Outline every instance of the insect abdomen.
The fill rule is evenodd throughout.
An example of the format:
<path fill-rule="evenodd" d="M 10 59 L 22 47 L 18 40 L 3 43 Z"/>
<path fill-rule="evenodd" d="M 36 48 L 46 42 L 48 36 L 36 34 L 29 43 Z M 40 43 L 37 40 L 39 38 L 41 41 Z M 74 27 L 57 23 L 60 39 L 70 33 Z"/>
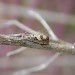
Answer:
<path fill-rule="evenodd" d="M 43 45 L 49 44 L 49 37 L 45 35 L 40 35 L 28 34 L 30 35 L 26 35 L 26 38 L 35 43 L 37 43 Z"/>

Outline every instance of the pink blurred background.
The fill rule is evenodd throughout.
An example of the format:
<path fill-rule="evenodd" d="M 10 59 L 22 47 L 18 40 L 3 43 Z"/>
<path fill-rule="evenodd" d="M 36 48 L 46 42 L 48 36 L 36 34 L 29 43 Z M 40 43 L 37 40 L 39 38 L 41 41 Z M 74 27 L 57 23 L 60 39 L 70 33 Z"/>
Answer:
<path fill-rule="evenodd" d="M 75 1 L 73 0 L 0 0 L 0 23 L 5 22 L 7 22 L 4 20 L 8 20 L 15 19 L 26 25 L 31 28 L 37 31 L 43 32 L 44 33 L 48 35 L 47 31 L 45 30 L 37 20 L 25 17 L 22 15 L 20 16 L 12 13 L 12 5 L 21 6 L 26 8 L 35 9 L 41 10 L 42 12 L 45 11 L 50 13 L 48 14 L 53 13 L 59 13 L 57 14 L 61 13 L 61 15 L 61 16 L 65 16 L 63 15 L 62 14 L 68 15 L 72 15 L 74 19 L 73 23 L 67 19 L 66 20 L 66 16 L 64 17 L 63 17 L 63 21 L 61 20 L 61 22 L 64 22 L 62 23 L 61 24 L 59 20 L 57 23 L 56 21 L 54 22 L 50 20 L 47 20 L 50 18 L 47 13 L 46 16 L 47 14 L 46 19 L 44 15 L 43 16 L 47 22 L 53 30 L 54 32 L 57 36 L 59 38 L 66 41 L 74 43 L 75 39 L 75 15 L 74 17 L 75 11 Z M 12 75 L 12 73 L 18 70 L 20 70 L 26 68 L 30 68 L 30 67 L 38 65 L 43 63 L 49 59 L 50 59 L 51 55 L 55 54 L 54 53 L 49 51 L 45 51 L 44 49 L 44 51 L 40 50 L 39 51 L 36 49 L 27 49 L 23 52 L 20 53 L 16 55 L 11 57 L 7 57 L 5 56 L 7 52 L 14 50 L 19 47 L 14 46 L 10 46 L 0 45 L 0 75 Z M 75 56 L 68 55 L 64 54 L 63 54 L 58 58 L 50 65 L 45 69 L 44 70 L 33 73 L 28 74 L 30 75 L 75 75 L 75 71 L 74 73 L 75 67 Z M 26 33 L 27 33 L 27 32 L 15 26 L 10 26 L 8 27 L 0 28 L 0 33 L 2 34 L 23 33 L 21 32 Z M 9 5 L 9 8 L 5 7 L 2 7 L 5 5 Z M 18 11 L 16 13 L 18 14 L 19 9 L 16 7 Z M 58 21 L 60 16 L 60 14 L 57 19 Z M 51 17 L 53 18 L 57 17 L 55 16 Z M 14 8 L 13 11 L 16 11 Z M 25 13 L 24 11 L 23 13 Z"/>

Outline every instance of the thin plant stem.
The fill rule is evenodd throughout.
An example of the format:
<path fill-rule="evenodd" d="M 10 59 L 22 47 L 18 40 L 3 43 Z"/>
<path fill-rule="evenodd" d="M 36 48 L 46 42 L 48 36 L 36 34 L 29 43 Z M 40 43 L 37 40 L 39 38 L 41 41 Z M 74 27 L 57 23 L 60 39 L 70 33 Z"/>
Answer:
<path fill-rule="evenodd" d="M 51 51 L 64 53 L 75 54 L 75 51 L 74 44 L 68 43 L 60 40 L 56 41 L 50 38 L 49 39 L 49 43 L 48 44 L 39 44 L 38 41 L 36 43 L 34 39 L 33 41 L 33 38 L 29 37 L 27 38 L 28 35 L 32 35 L 31 34 L 25 35 L 27 34 L 16 34 L 8 35 L 4 35 L 0 34 L 0 44 L 5 45 L 13 45 L 26 47 L 31 48 L 35 48 L 39 49 L 50 50 Z M 41 42 L 43 43 L 43 41 Z M 37 35 L 38 37 L 38 34 Z M 35 35 L 34 34 L 34 36 L 35 36 Z M 32 39 L 29 39 L 30 38 Z"/>

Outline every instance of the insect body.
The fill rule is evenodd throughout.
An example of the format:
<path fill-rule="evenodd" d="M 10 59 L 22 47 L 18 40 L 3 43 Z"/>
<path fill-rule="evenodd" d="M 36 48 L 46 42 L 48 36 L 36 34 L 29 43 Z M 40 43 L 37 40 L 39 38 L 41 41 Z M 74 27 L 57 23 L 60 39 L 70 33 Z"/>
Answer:
<path fill-rule="evenodd" d="M 15 38 L 19 40 L 20 38 L 20 40 L 24 39 L 32 42 L 35 43 L 43 45 L 45 45 L 49 44 L 49 37 L 45 35 L 39 34 L 21 34 L 23 33 L 19 34 L 9 35 L 13 38 Z"/>
<path fill-rule="evenodd" d="M 26 37 L 27 39 L 35 43 L 43 45 L 49 44 L 49 37 L 45 35 L 40 34 L 42 35 L 40 35 L 36 34 L 38 35 L 31 34 L 27 34 Z"/>

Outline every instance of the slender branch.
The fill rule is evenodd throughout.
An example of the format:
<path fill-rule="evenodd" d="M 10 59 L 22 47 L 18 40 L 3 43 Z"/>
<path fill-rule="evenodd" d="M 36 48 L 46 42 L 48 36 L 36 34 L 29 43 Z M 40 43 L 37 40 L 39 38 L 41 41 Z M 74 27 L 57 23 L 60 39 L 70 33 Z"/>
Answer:
<path fill-rule="evenodd" d="M 28 11 L 29 15 L 30 15 L 36 18 L 43 26 L 47 31 L 50 36 L 51 36 L 53 40 L 58 40 L 57 36 L 56 36 L 48 24 L 42 17 L 40 14 L 35 11 L 31 10 Z"/>
<path fill-rule="evenodd" d="M 16 26 L 25 31 L 31 33 L 35 34 L 39 34 L 40 33 L 28 27 L 27 25 L 23 24 L 16 20 L 8 20 L 8 21 L 2 24 L 0 24 L 2 26 L 7 25 L 11 26 L 9 25 L 13 25 Z"/>
<path fill-rule="evenodd" d="M 23 69 L 18 71 L 12 74 L 15 75 L 27 75 L 28 73 L 37 72 L 43 70 L 47 67 L 49 66 L 47 65 L 51 65 L 51 63 L 61 54 L 57 52 L 57 53 L 54 54 L 49 60 L 42 64 L 41 65 L 32 67 L 28 69 Z"/>
<path fill-rule="evenodd" d="M 27 48 L 25 47 L 21 47 L 19 48 L 14 50 L 7 53 L 6 56 L 11 56 L 21 52 L 25 50 Z"/>
<path fill-rule="evenodd" d="M 28 35 L 31 35 L 31 34 L 12 34 L 12 35 L 2 35 L 2 34 L 0 34 L 0 44 L 2 44 L 2 45 L 16 45 L 16 46 L 24 46 L 24 47 L 29 47 L 29 48 L 46 49 L 46 50 L 54 51 L 54 52 L 69 53 L 69 54 L 75 54 L 75 47 L 74 47 L 74 44 L 68 43 L 60 40 L 56 41 L 52 39 L 49 37 L 49 42 L 46 43 L 46 44 L 44 44 L 42 43 L 42 44 L 38 43 L 38 41 L 35 42 L 35 39 L 31 38 L 31 36 Z M 39 35 L 37 34 L 37 36 Z M 46 42 L 46 40 L 44 42 Z M 41 42 L 43 42 L 42 40 Z M 29 36 L 29 37 L 26 36 Z M 34 35 L 35 36 L 35 35 Z M 29 37 L 30 37 L 30 38 Z M 31 39 L 30 39 L 31 38 Z"/>

